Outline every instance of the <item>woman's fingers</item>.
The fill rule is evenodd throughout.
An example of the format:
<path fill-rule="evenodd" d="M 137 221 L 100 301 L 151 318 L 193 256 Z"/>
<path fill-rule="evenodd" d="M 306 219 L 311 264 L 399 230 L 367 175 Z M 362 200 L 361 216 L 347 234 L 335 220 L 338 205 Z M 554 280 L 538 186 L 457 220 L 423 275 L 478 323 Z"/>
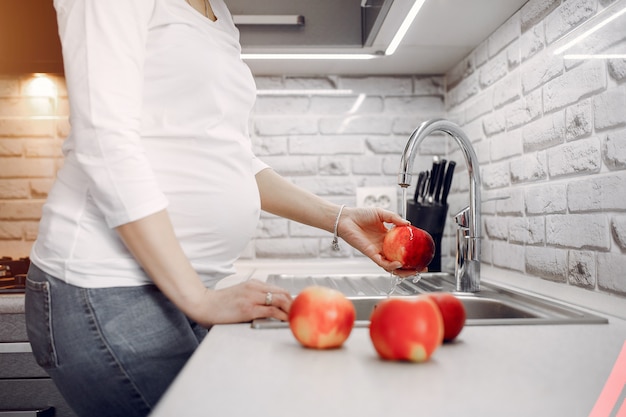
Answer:
<path fill-rule="evenodd" d="M 286 321 L 288 318 L 288 314 L 291 306 L 292 300 L 291 294 L 285 289 L 253 279 L 248 282 L 251 287 L 251 290 L 260 295 L 254 297 L 256 305 L 254 310 L 256 318 L 261 318 L 268 317 Z"/>
<path fill-rule="evenodd" d="M 371 258 L 375 263 L 384 269 L 388 272 L 391 272 L 397 269 L 402 267 L 401 263 L 397 261 L 390 261 L 383 257 L 382 254 L 378 253 L 374 254 Z"/>
<path fill-rule="evenodd" d="M 271 318 L 276 319 L 282 321 L 288 321 L 288 312 L 287 312 L 280 308 L 275 306 L 262 306 L 259 310 L 261 314 L 259 318 Z"/>
<path fill-rule="evenodd" d="M 381 209 L 380 211 L 382 219 L 385 223 L 391 223 L 395 225 L 405 225 L 410 224 L 410 222 L 399 215 L 398 214 L 388 210 L 383 210 Z"/>
<path fill-rule="evenodd" d="M 263 311 L 271 313 L 271 317 L 285 319 L 290 309 L 292 301 L 291 295 L 287 292 L 281 289 L 279 290 L 268 288 L 268 291 L 263 296 L 263 301 L 260 305 L 267 308 L 262 309 Z"/>

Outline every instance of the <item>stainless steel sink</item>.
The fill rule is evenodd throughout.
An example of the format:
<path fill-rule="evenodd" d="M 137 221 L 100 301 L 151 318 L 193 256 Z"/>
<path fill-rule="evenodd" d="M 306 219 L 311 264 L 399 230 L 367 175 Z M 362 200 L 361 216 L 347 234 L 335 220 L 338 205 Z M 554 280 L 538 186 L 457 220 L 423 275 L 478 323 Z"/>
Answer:
<path fill-rule="evenodd" d="M 492 298 L 478 297 L 471 295 L 457 295 L 464 305 L 466 310 L 468 324 L 472 325 L 487 324 L 505 324 L 503 320 L 535 319 L 542 317 L 532 311 Z M 357 314 L 357 320 L 362 321 L 368 321 L 372 311 L 378 303 L 386 297 L 366 297 L 351 299 L 355 307 Z M 400 296 L 400 298 L 410 298 L 413 296 Z"/>
<path fill-rule="evenodd" d="M 399 282 L 390 297 L 409 298 L 429 292 L 440 291 L 452 292 L 462 301 L 466 309 L 467 317 L 466 325 L 515 325 L 608 323 L 607 319 L 567 304 L 535 295 L 503 287 L 487 282 L 481 282 L 481 290 L 477 293 L 454 293 L 454 276 L 446 273 L 424 273 L 418 281 L 408 278 Z M 307 286 L 320 285 L 337 289 L 346 295 L 355 305 L 357 316 L 356 326 L 364 327 L 369 325 L 369 318 L 377 303 L 388 297 L 393 285 L 393 279 L 388 275 L 375 274 L 311 275 L 283 275 L 269 275 L 268 282 L 288 289 L 294 296 Z M 252 322 L 252 328 L 268 328 L 285 327 L 287 323 L 266 319 L 259 319 Z"/>

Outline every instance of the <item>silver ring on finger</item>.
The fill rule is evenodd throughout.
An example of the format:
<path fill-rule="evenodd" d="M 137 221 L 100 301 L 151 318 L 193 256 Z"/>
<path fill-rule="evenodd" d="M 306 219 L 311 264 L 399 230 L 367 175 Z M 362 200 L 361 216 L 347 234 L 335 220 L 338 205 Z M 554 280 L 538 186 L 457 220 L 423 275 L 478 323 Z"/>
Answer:
<path fill-rule="evenodd" d="M 265 298 L 265 305 L 267 306 L 271 306 L 272 304 L 273 299 L 273 295 L 271 292 L 267 292 Z"/>

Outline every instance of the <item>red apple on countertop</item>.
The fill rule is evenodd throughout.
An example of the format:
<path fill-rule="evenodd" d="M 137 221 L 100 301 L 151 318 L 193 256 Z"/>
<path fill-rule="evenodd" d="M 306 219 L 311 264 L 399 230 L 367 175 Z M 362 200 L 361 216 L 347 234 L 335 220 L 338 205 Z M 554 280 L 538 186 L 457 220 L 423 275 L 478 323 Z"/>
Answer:
<path fill-rule="evenodd" d="M 384 257 L 391 261 L 398 261 L 402 263 L 402 269 L 413 269 L 419 271 L 423 271 L 433 259 L 435 251 L 435 244 L 431 235 L 424 230 L 411 225 L 405 225 L 403 226 L 395 226 L 388 231 L 383 240 L 382 251 Z"/>
<path fill-rule="evenodd" d="M 354 304 L 340 292 L 331 288 L 319 286 L 312 286 L 306 288 L 299 293 L 292 303 L 288 318 L 290 329 L 297 340 L 304 346 L 309 348 L 322 349 L 338 348 L 347 340 L 353 328 L 356 316 Z"/>
<path fill-rule="evenodd" d="M 370 318 L 370 337 L 375 349 L 380 357 L 387 360 L 393 360 L 417 362 L 427 361 L 433 353 L 442 343 L 444 331 L 443 320 L 439 309 L 433 300 L 427 296 L 420 296 L 412 299 L 389 298 L 380 302 L 373 311 Z"/>
<path fill-rule="evenodd" d="M 449 342 L 454 340 L 459 334 L 465 325 L 466 317 L 466 311 L 464 306 L 460 299 L 450 293 L 442 292 L 428 293 L 428 295 L 438 306 L 442 316 L 444 327 L 444 342 Z"/>

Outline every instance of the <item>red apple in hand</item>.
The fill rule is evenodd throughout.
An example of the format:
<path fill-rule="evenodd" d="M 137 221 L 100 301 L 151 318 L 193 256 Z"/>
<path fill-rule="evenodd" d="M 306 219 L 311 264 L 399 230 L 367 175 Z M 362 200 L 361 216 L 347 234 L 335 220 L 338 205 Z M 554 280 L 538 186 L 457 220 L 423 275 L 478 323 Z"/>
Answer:
<path fill-rule="evenodd" d="M 297 340 L 305 347 L 320 349 L 338 348 L 347 340 L 354 325 L 356 314 L 354 304 L 340 292 L 327 287 L 317 286 L 312 286 L 304 289 L 297 295 L 292 304 L 288 318 L 290 329 Z"/>
<path fill-rule="evenodd" d="M 389 360 L 401 360 L 415 362 L 423 362 L 429 359 L 433 353 L 442 343 L 444 330 L 442 316 L 435 302 L 426 296 L 421 296 L 415 299 L 406 299 L 392 298 L 381 301 L 372 312 L 370 319 L 370 337 L 377 352 L 381 358 Z"/>
<path fill-rule="evenodd" d="M 435 251 L 435 244 L 431 235 L 424 230 L 411 225 L 406 225 L 402 226 L 395 226 L 388 231 L 383 240 L 382 251 L 384 257 L 391 261 L 398 261 L 402 263 L 402 269 L 407 269 L 423 271 L 433 259 Z"/>
<path fill-rule="evenodd" d="M 450 342 L 456 338 L 463 328 L 466 320 L 466 311 L 462 302 L 452 294 L 443 292 L 429 293 L 428 295 L 438 306 L 442 315 L 444 327 L 444 342 Z"/>

